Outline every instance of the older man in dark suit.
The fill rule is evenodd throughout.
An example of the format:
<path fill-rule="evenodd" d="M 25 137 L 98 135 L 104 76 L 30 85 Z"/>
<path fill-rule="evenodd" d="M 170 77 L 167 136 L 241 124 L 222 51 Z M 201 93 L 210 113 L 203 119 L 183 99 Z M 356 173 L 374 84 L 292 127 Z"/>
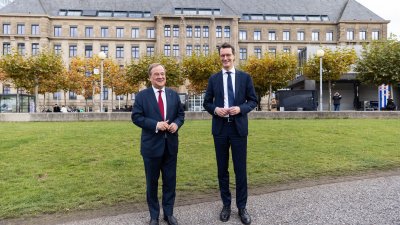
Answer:
<path fill-rule="evenodd" d="M 160 64 L 153 64 L 149 66 L 149 78 L 153 86 L 137 93 L 131 117 L 134 124 L 142 128 L 141 141 L 141 152 L 144 163 L 146 178 L 146 196 L 151 218 L 149 225 L 158 225 L 159 221 L 160 207 L 158 199 L 158 181 L 161 171 L 162 175 L 162 206 L 164 214 L 164 219 L 170 225 L 178 225 L 177 219 L 173 216 L 173 209 L 176 193 L 176 173 L 178 146 L 178 129 L 184 124 L 184 111 L 179 97 L 177 93 L 171 89 L 165 87 L 166 81 L 166 72 L 164 66 Z"/>
<path fill-rule="evenodd" d="M 248 194 L 247 191 L 247 173 L 246 169 L 247 149 L 248 121 L 247 114 L 257 106 L 257 99 L 251 77 L 247 73 L 234 69 L 235 54 L 234 47 L 225 42 L 219 49 L 220 58 L 223 66 L 222 71 L 215 74 L 210 77 L 203 104 L 204 108 L 213 116 L 212 121 L 212 132 L 214 139 L 218 171 L 218 177 L 220 190 L 223 206 L 220 216 L 220 220 L 224 222 L 229 220 L 231 212 L 231 193 L 229 187 L 229 174 L 228 170 L 229 160 L 229 148 L 231 148 L 233 162 L 236 179 L 236 203 L 242 223 L 247 225 L 251 223 L 251 218 L 247 211 L 246 207 Z"/>

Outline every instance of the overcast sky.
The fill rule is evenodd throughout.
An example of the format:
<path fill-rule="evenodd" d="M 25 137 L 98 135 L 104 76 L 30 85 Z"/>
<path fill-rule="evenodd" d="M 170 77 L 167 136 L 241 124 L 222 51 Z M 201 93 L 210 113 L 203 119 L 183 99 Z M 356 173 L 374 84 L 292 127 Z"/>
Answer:
<path fill-rule="evenodd" d="M 400 9 L 399 5 L 400 1 L 398 0 L 355 0 L 365 6 L 379 16 L 386 20 L 390 20 L 390 23 L 388 25 L 388 34 L 392 33 L 396 34 L 399 39 L 400 37 L 400 13 L 399 9 Z"/>

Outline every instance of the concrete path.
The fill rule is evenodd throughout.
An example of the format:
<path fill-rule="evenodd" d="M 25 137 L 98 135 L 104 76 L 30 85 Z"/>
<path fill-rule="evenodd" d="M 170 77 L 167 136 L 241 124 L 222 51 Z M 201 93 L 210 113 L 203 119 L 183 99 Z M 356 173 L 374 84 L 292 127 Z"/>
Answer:
<path fill-rule="evenodd" d="M 248 204 L 248 210 L 252 218 L 252 225 L 272 225 L 279 224 L 308 225 L 315 225 L 319 224 L 324 225 L 350 224 L 371 225 L 400 225 L 400 175 L 388 176 L 371 178 L 320 185 L 289 190 L 278 191 L 266 194 L 249 197 Z M 176 207 L 175 214 L 180 225 L 237 225 L 241 224 L 240 220 L 237 214 L 237 209 L 233 208 L 231 217 L 229 221 L 225 223 L 219 221 L 219 214 L 221 207 L 220 200 L 215 202 L 203 203 Z M 140 212 L 100 218 L 57 224 L 68 225 L 144 225 L 148 224 L 149 217 L 148 212 Z M 163 220 L 160 224 L 164 225 L 166 224 Z"/>

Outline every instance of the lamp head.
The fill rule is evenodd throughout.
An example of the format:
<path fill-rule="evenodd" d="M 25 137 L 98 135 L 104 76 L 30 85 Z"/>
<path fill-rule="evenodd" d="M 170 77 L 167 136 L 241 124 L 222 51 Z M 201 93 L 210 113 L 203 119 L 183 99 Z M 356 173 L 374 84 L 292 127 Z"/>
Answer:
<path fill-rule="evenodd" d="M 325 53 L 323 49 L 318 49 L 316 53 L 316 56 L 319 57 L 323 57 Z"/>
<path fill-rule="evenodd" d="M 98 57 L 102 60 L 104 60 L 106 58 L 106 54 L 105 53 L 101 51 L 101 52 L 98 53 Z"/>

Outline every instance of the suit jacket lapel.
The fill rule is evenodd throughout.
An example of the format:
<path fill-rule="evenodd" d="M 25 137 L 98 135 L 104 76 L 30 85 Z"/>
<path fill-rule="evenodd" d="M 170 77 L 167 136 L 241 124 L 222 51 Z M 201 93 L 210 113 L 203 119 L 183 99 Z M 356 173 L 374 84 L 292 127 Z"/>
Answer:
<path fill-rule="evenodd" d="M 217 87 L 221 87 L 219 88 L 220 92 L 219 90 L 221 97 L 222 95 L 222 108 L 224 105 L 224 91 L 223 78 L 223 74 L 221 70 L 217 76 Z"/>
<path fill-rule="evenodd" d="M 236 70 L 235 79 L 235 98 L 234 102 L 235 104 L 233 105 L 237 105 L 237 100 L 239 96 L 238 96 L 240 88 L 241 80 L 240 82 L 241 76 L 241 72 L 238 70 Z"/>
<path fill-rule="evenodd" d="M 150 104 L 155 110 L 159 114 L 159 118 L 161 118 L 161 113 L 158 106 L 158 101 L 154 92 L 153 88 L 151 87 L 147 89 L 149 90 L 148 91 Z"/>
<path fill-rule="evenodd" d="M 169 116 L 170 114 L 171 116 L 171 113 L 169 109 L 170 109 L 174 108 L 169 105 L 172 103 L 172 94 L 170 90 L 166 88 L 165 87 L 166 101 L 166 106 L 167 106 L 165 118 L 167 120 Z"/>

